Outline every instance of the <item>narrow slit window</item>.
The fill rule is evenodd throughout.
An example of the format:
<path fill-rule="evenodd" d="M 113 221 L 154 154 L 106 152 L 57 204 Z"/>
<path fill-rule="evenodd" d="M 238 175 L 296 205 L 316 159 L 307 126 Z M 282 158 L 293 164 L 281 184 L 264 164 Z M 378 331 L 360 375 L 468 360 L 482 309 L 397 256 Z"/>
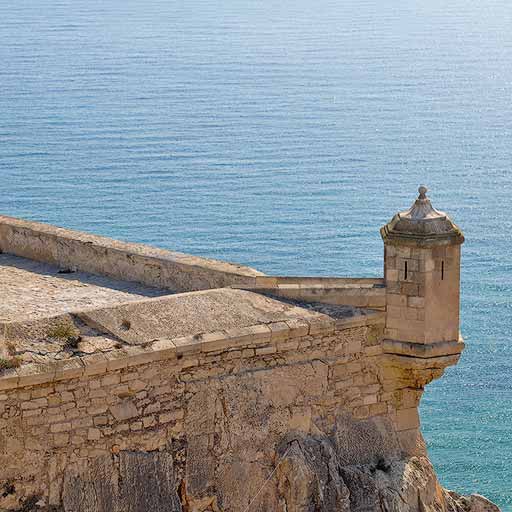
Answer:
<path fill-rule="evenodd" d="M 404 280 L 407 280 L 408 276 L 408 265 L 407 261 L 405 261 L 404 276 Z"/>
<path fill-rule="evenodd" d="M 444 261 L 443 259 L 441 266 L 441 280 L 444 280 Z"/>

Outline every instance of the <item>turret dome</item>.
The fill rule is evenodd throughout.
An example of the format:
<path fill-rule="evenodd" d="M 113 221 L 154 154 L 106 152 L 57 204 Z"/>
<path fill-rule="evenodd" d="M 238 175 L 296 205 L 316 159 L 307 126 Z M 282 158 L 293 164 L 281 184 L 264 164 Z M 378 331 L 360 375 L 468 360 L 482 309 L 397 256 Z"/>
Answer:
<path fill-rule="evenodd" d="M 436 210 L 432 205 L 430 199 L 426 196 L 428 189 L 424 186 L 419 186 L 419 195 L 413 205 L 408 210 L 396 214 L 391 221 L 381 228 L 381 236 L 385 242 L 394 243 L 392 242 L 416 245 L 431 245 L 460 244 L 464 242 L 464 237 L 462 232 L 458 226 L 454 223 L 446 213 Z"/>

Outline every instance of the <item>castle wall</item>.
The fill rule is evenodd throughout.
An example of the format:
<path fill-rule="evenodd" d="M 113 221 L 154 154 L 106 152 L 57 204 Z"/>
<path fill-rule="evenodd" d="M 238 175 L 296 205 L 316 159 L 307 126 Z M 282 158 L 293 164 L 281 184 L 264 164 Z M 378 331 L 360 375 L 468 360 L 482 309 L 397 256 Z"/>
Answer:
<path fill-rule="evenodd" d="M 384 314 L 377 312 L 366 316 L 314 324 L 298 320 L 244 328 L 230 333 L 216 333 L 158 342 L 150 351 L 136 346 L 131 353 L 108 357 L 100 353 L 82 361 L 61 362 L 36 374 L 6 374 L 0 380 L 0 482 L 12 482 L 14 491 L 0 499 L 0 509 L 31 496 L 47 499 L 50 505 L 67 504 L 67 510 L 87 510 L 88 499 L 93 495 L 107 507 L 116 502 L 124 511 L 130 511 L 129 489 L 123 488 L 133 475 L 132 457 L 140 465 L 137 454 L 159 454 L 157 467 L 168 474 L 169 493 L 179 492 L 181 500 L 190 504 L 190 510 L 207 510 L 208 499 L 225 512 L 243 510 L 293 441 L 306 435 L 336 443 L 343 464 L 377 464 L 380 460 L 393 461 L 418 449 L 419 425 L 417 406 L 422 391 L 406 380 L 397 379 L 397 367 L 383 365 L 382 335 L 384 328 Z M 256 510 L 276 510 L 282 493 L 275 482 L 262 491 Z"/>
<path fill-rule="evenodd" d="M 0 216 L 0 252 L 4 252 L 4 275 L 21 275 L 14 284 L 6 277 L 5 312 L 0 329 L 0 511 L 83 512 L 251 512 L 362 511 L 441 512 L 498 510 L 482 497 L 464 498 L 441 488 L 429 461 L 419 427 L 418 406 L 424 387 L 457 362 L 465 345 L 458 334 L 461 232 L 442 214 L 431 209 L 422 186 L 414 215 L 409 211 L 397 216 L 381 230 L 385 243 L 385 279 L 266 276 L 250 268 Z M 29 260 L 56 265 L 50 271 Z M 71 270 L 68 285 L 60 270 Z M 46 303 L 41 313 L 36 296 Z"/>
<path fill-rule="evenodd" d="M 262 276 L 256 278 L 255 286 L 248 286 L 238 285 L 237 287 L 242 288 L 272 296 L 301 301 L 369 308 L 376 309 L 384 309 L 386 305 L 386 291 L 383 279 L 371 278 L 339 278 Z"/>
<path fill-rule="evenodd" d="M 255 277 L 264 275 L 252 268 L 155 248 L 139 244 L 128 243 L 44 224 L 0 216 L 0 251 L 38 261 L 54 264 L 66 269 L 72 269 L 110 277 L 121 280 L 137 282 L 150 286 L 181 292 L 224 287 L 236 284 L 253 284 Z"/>

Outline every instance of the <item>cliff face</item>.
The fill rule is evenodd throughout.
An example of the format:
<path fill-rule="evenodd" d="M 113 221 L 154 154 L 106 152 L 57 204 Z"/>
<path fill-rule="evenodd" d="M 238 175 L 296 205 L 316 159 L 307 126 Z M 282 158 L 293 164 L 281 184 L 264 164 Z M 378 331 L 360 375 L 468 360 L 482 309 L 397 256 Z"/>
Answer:
<path fill-rule="evenodd" d="M 70 467 L 64 479 L 62 506 L 47 508 L 42 500 L 35 497 L 30 498 L 17 510 L 67 512 L 77 511 L 162 512 L 218 512 L 226 510 L 293 512 L 442 512 L 499 512 L 499 508 L 481 496 L 464 497 L 440 488 L 428 457 L 379 459 L 364 465 L 344 465 L 333 440 L 319 437 L 306 437 L 289 434 L 276 453 L 277 467 L 258 491 L 250 480 L 255 462 L 238 460 L 239 474 L 230 473 L 220 486 L 200 496 L 187 495 L 185 488 L 194 486 L 193 480 L 179 483 L 176 479 L 172 452 L 120 452 L 117 457 L 104 456 Z M 233 502 L 241 503 L 241 499 L 249 490 L 255 494 L 245 508 L 233 508 Z M 219 466 L 221 474 L 230 469 Z"/>

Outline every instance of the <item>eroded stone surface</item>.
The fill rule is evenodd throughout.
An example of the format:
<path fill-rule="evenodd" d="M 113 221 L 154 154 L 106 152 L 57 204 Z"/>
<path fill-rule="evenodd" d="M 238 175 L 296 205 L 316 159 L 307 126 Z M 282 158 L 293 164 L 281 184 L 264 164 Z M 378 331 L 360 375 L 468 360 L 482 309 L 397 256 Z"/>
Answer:
<path fill-rule="evenodd" d="M 172 455 L 166 452 L 143 453 L 139 452 L 121 452 L 118 459 L 110 455 L 106 455 L 87 460 L 82 460 L 66 467 L 62 496 L 63 512 L 140 512 L 144 511 L 159 512 L 183 512 L 177 492 Z"/>
<path fill-rule="evenodd" d="M 150 511 L 155 512 L 183 512 L 177 492 L 177 485 L 174 472 L 172 454 L 165 452 L 142 453 L 138 452 L 121 452 L 119 466 L 120 481 L 119 498 L 117 502 L 117 510 L 124 512 Z"/>
<path fill-rule="evenodd" d="M 102 276 L 98 276 L 83 272 L 59 273 L 69 269 L 30 260 L 7 254 L 0 254 L 0 282 L 2 286 L 2 300 L 0 304 L 0 322 L 18 321 L 23 318 L 32 320 L 56 315 L 67 312 L 87 309 L 137 300 L 146 297 L 154 297 L 167 294 L 171 292 L 124 281 L 119 281 Z"/>
<path fill-rule="evenodd" d="M 158 338 L 171 338 L 210 332 L 300 318 L 313 318 L 321 315 L 313 311 L 309 311 L 257 294 L 241 290 L 229 289 L 213 290 L 175 295 L 159 299 L 99 309 L 85 313 L 82 317 L 85 321 L 102 329 L 127 342 L 132 344 L 148 342 Z"/>
<path fill-rule="evenodd" d="M 331 511 L 350 512 L 350 491 L 342 477 L 341 467 L 335 449 L 334 444 L 325 438 L 319 438 L 298 436 L 281 444 L 281 456 L 276 477 L 278 484 L 278 509 L 290 512 L 301 512 L 308 511 L 327 512 Z"/>
<path fill-rule="evenodd" d="M 62 496 L 63 507 L 66 512 L 85 512 L 115 510 L 118 485 L 118 476 L 115 470 L 112 458 L 108 456 L 104 456 L 88 460 L 81 460 L 74 464 L 69 465 L 66 469 L 64 480 Z"/>

